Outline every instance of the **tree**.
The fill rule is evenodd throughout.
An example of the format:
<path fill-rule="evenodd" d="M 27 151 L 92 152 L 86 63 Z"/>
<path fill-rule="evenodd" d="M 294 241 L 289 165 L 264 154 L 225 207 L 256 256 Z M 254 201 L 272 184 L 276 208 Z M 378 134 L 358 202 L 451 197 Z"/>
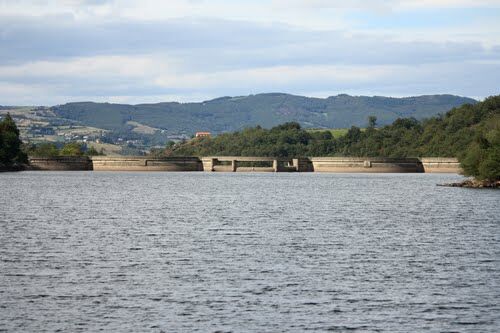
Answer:
<path fill-rule="evenodd" d="M 500 118 L 497 118 L 498 127 L 490 130 L 483 129 L 477 134 L 475 139 L 462 156 L 461 161 L 461 165 L 465 175 L 468 176 L 472 176 L 477 179 L 480 180 L 492 182 L 500 180 Z M 492 120 L 487 127 L 495 124 L 495 120 Z"/>
<path fill-rule="evenodd" d="M 65 156 L 80 156 L 84 155 L 84 152 L 83 145 L 79 143 L 75 142 L 71 142 L 64 145 L 64 146 L 60 151 L 60 155 Z"/>
<path fill-rule="evenodd" d="M 15 123 L 10 114 L 7 114 L 4 119 L 0 123 L 0 163 L 8 168 L 17 165 L 27 163 L 27 156 L 21 149 L 22 142 L 19 136 L 19 131 Z"/>
<path fill-rule="evenodd" d="M 375 128 L 377 123 L 377 117 L 375 116 L 369 116 L 368 119 L 368 128 Z"/>
<path fill-rule="evenodd" d="M 101 147 L 101 151 L 97 151 L 97 149 L 95 147 L 91 146 L 90 149 L 89 147 L 85 153 L 88 156 L 94 156 L 103 155 L 102 149 Z"/>
<path fill-rule="evenodd" d="M 345 135 L 344 137 L 347 141 L 350 144 L 358 142 L 361 139 L 362 135 L 361 129 L 355 126 L 352 126 Z"/>
<path fill-rule="evenodd" d="M 53 143 L 42 143 L 38 145 L 31 147 L 28 151 L 29 154 L 33 156 L 42 157 L 54 157 L 59 155 L 59 150 L 55 144 Z"/>

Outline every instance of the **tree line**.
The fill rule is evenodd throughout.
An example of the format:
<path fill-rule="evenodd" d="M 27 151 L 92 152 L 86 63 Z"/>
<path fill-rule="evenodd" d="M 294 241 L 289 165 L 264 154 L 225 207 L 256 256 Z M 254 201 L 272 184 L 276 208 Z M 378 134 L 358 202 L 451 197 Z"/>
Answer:
<path fill-rule="evenodd" d="M 77 142 L 70 142 L 63 145 L 58 145 L 54 143 L 47 143 L 33 144 L 28 144 L 24 145 L 23 149 L 29 156 L 42 157 L 72 156 L 88 156 L 105 155 L 102 149 L 99 151 L 92 146 L 88 147 L 86 144 Z"/>

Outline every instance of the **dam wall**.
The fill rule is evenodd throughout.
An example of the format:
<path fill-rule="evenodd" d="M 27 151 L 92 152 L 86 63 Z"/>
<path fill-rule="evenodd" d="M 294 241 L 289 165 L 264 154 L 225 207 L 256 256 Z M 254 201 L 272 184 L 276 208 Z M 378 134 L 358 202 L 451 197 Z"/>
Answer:
<path fill-rule="evenodd" d="M 93 170 L 93 166 L 92 161 L 89 157 L 84 156 L 80 157 L 74 156 L 61 156 L 59 157 L 29 157 L 29 169 L 32 170 L 59 171 L 80 171 Z"/>
<path fill-rule="evenodd" d="M 454 158 L 378 158 L 356 157 L 319 157 L 299 158 L 255 157 L 228 156 L 196 157 L 170 157 L 158 159 L 141 156 L 96 156 L 92 157 L 54 157 L 50 158 L 30 157 L 30 170 L 84 170 L 107 171 L 194 171 L 217 172 L 322 172 L 347 173 L 460 173 L 461 169 L 458 160 Z"/>
<path fill-rule="evenodd" d="M 326 172 L 349 173 L 420 173 L 424 171 L 419 159 L 415 158 L 406 158 L 402 159 L 386 158 L 346 157 L 314 157 L 310 158 L 314 172 Z"/>
<path fill-rule="evenodd" d="M 92 158 L 93 170 L 98 171 L 202 171 L 203 169 L 201 162 L 197 157 L 172 157 L 157 159 L 142 157 L 118 157 L 94 156 Z"/>

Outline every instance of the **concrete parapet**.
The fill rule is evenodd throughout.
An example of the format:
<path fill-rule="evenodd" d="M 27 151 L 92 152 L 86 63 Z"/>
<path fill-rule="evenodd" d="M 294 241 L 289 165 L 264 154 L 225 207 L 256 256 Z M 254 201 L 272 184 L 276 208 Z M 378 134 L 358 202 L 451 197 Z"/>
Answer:
<path fill-rule="evenodd" d="M 92 159 L 93 169 L 96 171 L 201 171 L 202 169 L 201 161 L 196 157 L 171 157 L 158 159 L 154 159 L 145 157 L 119 157 L 95 156 Z"/>
<path fill-rule="evenodd" d="M 438 158 L 435 157 L 431 158 L 422 158 L 420 159 L 425 173 L 461 173 L 460 162 L 455 158 Z"/>
<path fill-rule="evenodd" d="M 31 170 L 58 171 L 82 171 L 93 170 L 93 166 L 90 158 L 85 156 L 61 156 L 57 157 L 29 157 L 29 165 Z"/>

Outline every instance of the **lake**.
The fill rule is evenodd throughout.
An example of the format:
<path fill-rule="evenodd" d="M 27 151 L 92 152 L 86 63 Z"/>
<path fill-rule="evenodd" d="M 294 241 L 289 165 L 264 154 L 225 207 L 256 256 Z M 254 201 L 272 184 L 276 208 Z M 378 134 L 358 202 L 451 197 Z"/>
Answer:
<path fill-rule="evenodd" d="M 298 332 L 309 331 L 356 332 L 498 332 L 500 327 L 500 190 L 436 187 L 438 183 L 460 180 L 461 176 L 445 174 L 195 173 L 20 172 L 0 174 L 0 331 L 15 332 L 95 331 L 136 332 Z"/>

